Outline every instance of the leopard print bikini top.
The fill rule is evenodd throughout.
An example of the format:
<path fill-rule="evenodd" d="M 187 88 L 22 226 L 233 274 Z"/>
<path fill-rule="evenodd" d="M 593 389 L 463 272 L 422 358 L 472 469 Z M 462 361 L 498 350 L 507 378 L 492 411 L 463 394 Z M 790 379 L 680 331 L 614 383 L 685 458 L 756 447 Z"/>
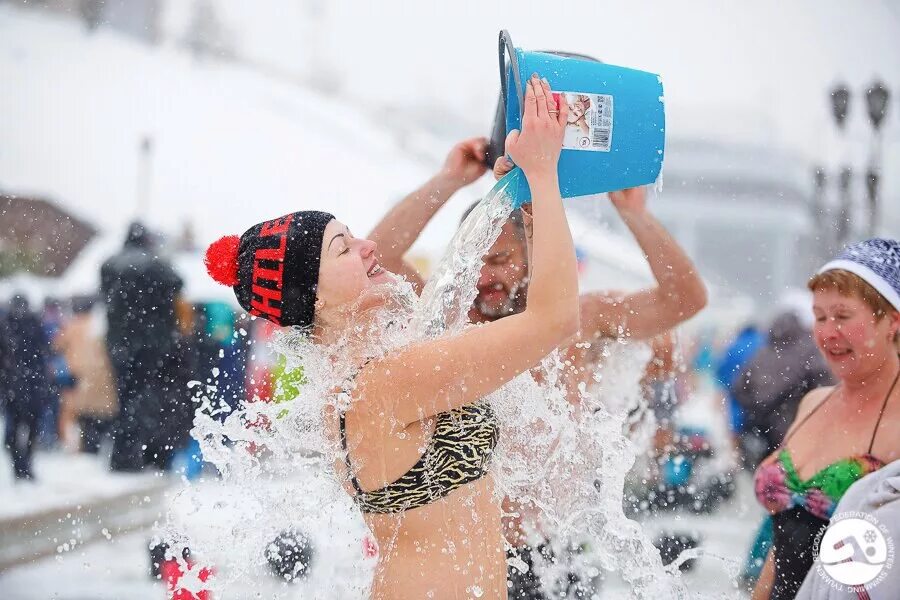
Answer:
<path fill-rule="evenodd" d="M 363 491 L 353 472 L 347 448 L 344 413 L 340 414 L 340 433 L 346 464 L 356 494 L 353 499 L 364 513 L 390 514 L 402 512 L 424 506 L 446 496 L 462 486 L 480 479 L 487 471 L 493 451 L 498 441 L 499 427 L 496 417 L 488 402 L 476 402 L 437 415 L 434 433 L 428 443 L 424 453 L 411 469 L 392 483 L 373 491 Z"/>

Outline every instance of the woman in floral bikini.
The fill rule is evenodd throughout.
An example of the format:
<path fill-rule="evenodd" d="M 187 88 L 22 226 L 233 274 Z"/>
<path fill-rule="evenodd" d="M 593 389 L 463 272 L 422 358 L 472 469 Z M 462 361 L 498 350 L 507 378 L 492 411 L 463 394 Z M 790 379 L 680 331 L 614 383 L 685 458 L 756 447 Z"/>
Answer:
<path fill-rule="evenodd" d="M 805 397 L 781 447 L 761 464 L 755 476 L 756 496 L 772 516 L 774 542 L 753 595 L 753 600 L 794 598 L 812 564 L 816 536 L 827 525 L 837 503 L 852 483 L 900 457 L 900 358 L 897 351 L 900 334 L 900 244 L 896 240 L 873 239 L 850 246 L 835 260 L 827 264 L 807 284 L 814 295 L 815 341 L 839 383 L 835 387 L 815 389 Z"/>

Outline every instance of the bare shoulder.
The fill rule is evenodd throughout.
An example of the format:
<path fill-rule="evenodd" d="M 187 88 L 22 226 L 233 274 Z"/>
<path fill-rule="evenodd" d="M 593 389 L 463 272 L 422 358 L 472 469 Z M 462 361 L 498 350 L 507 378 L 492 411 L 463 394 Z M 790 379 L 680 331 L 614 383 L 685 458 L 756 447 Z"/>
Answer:
<path fill-rule="evenodd" d="M 351 394 L 352 398 L 351 409 L 357 413 L 356 418 L 371 423 L 380 423 L 385 431 L 392 430 L 398 425 L 392 417 L 401 405 L 408 404 L 413 400 L 436 379 L 435 375 L 424 372 L 424 363 L 430 363 L 435 361 L 422 360 L 424 356 L 439 354 L 445 357 L 447 353 L 430 347 L 433 343 L 426 342 L 407 346 L 400 351 L 370 360 L 358 371 Z"/>
<path fill-rule="evenodd" d="M 823 386 L 810 391 L 803 398 L 800 403 L 795 417 L 790 429 L 793 429 L 796 423 L 803 419 L 825 401 L 831 394 L 836 386 Z"/>
<path fill-rule="evenodd" d="M 796 415 L 787 432 L 786 431 L 785 439 L 792 434 L 797 425 L 826 400 L 834 389 L 834 386 L 826 386 L 812 390 L 806 394 L 799 404 Z M 776 460 L 780 450 L 776 450 L 762 461 L 759 466 L 770 464 Z"/>
<path fill-rule="evenodd" d="M 381 412 L 385 409 L 380 402 L 381 398 L 380 389 L 384 377 L 389 377 L 391 372 L 389 361 L 386 357 L 369 360 L 365 365 L 361 367 L 356 376 L 351 390 L 346 390 L 352 398 L 349 409 L 345 412 L 355 411 L 359 413 Z"/>

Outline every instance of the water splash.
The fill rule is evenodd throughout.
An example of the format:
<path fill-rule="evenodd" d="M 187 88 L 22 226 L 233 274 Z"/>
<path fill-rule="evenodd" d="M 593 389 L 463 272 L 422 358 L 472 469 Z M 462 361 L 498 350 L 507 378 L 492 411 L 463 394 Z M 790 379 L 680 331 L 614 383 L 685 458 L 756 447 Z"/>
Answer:
<path fill-rule="evenodd" d="M 477 295 L 476 285 L 482 264 L 482 260 L 499 236 L 503 225 L 513 210 L 513 201 L 508 192 L 517 188 L 519 179 L 523 176 L 520 169 L 514 169 L 496 185 L 486 197 L 474 208 L 455 234 L 445 254 L 427 283 L 421 296 L 421 309 L 417 316 L 418 328 L 424 337 L 434 337 L 443 333 L 457 333 L 466 325 L 468 311 Z"/>
<path fill-rule="evenodd" d="M 521 173 L 515 171 L 492 190 L 463 223 L 419 299 L 404 280 L 377 289 L 383 300 L 375 311 L 349 311 L 357 317 L 342 338 L 327 346 L 314 343 L 299 331 L 285 330 L 277 336 L 273 346 L 285 361 L 285 373 L 294 374 L 277 382 L 273 403 L 259 399 L 225 415 L 218 413 L 215 385 L 196 385 L 201 404 L 191 434 L 199 441 L 205 459 L 217 467 L 221 480 L 200 485 L 187 485 L 172 499 L 165 534 L 173 548 L 184 544 L 216 566 L 217 576 L 205 585 L 221 598 L 228 598 L 236 582 L 272 578 L 264 551 L 284 530 L 301 530 L 329 557 L 314 565 L 307 580 L 297 583 L 316 597 L 350 598 L 367 596 L 374 560 L 366 555 L 366 526 L 341 485 L 345 483 L 333 466 L 344 457 L 329 430 L 328 412 L 347 409 L 352 397 L 352 377 L 364 360 L 377 357 L 414 342 L 464 330 L 484 255 L 496 240 L 514 204 L 508 193 Z M 523 373 L 487 397 L 499 419 L 502 433 L 491 468 L 497 494 L 539 509 L 542 528 L 551 533 L 558 561 L 535 565 L 547 588 L 553 588 L 572 571 L 584 582 L 596 576 L 598 567 L 617 571 L 632 587 L 633 598 L 680 598 L 686 595 L 678 574 L 663 568 L 659 554 L 636 522 L 626 518 L 622 505 L 625 477 L 639 451 L 628 435 L 630 412 L 643 401 L 639 383 L 650 353 L 645 345 L 608 341 L 590 349 L 605 366 L 575 387 L 563 377 L 567 360 L 557 351 L 544 359 L 535 374 Z M 290 598 L 302 588 L 282 590 Z"/>

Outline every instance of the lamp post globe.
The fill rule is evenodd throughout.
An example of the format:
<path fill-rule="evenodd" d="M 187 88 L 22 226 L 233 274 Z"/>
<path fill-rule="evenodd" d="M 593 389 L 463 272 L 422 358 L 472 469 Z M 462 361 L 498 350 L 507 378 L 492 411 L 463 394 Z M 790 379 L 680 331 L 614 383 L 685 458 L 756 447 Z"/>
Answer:
<path fill-rule="evenodd" d="M 866 100 L 868 115 L 871 122 L 875 130 L 879 129 L 885 117 L 890 96 L 889 91 L 881 81 L 875 81 L 866 91 Z"/>
<path fill-rule="evenodd" d="M 842 128 L 846 120 L 849 108 L 850 96 L 849 88 L 843 84 L 837 84 L 831 91 L 831 105 L 834 118 L 839 128 Z"/>

